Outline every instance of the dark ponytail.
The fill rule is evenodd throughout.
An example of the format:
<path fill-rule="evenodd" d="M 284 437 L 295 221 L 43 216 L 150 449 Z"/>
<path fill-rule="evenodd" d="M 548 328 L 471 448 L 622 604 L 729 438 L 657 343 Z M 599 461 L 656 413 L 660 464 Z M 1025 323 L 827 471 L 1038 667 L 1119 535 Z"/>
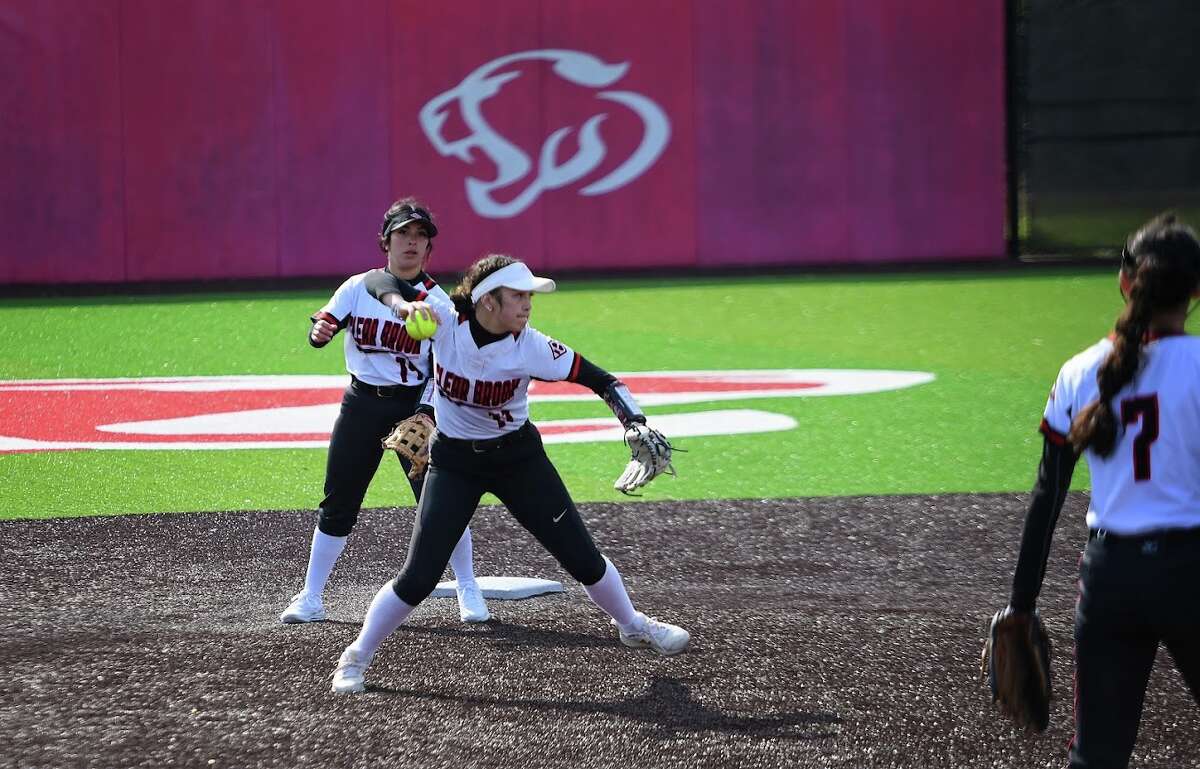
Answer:
<path fill-rule="evenodd" d="M 1191 228 L 1177 222 L 1173 214 L 1155 218 L 1132 236 L 1122 255 L 1122 271 L 1131 281 L 1128 302 L 1115 324 L 1113 348 L 1097 372 L 1099 398 L 1083 408 L 1073 421 L 1068 438 L 1077 453 L 1089 448 L 1100 457 L 1108 456 L 1114 449 L 1118 433 L 1118 418 L 1112 402 L 1117 393 L 1134 380 L 1142 361 L 1142 349 L 1148 335 L 1154 314 L 1186 303 L 1200 282 L 1200 244 Z"/>
<path fill-rule="evenodd" d="M 489 275 L 518 261 L 510 256 L 499 254 L 488 254 L 471 265 L 464 274 L 462 279 L 458 286 L 450 295 L 456 310 L 459 314 L 468 317 L 473 317 L 474 311 L 474 304 L 471 300 L 471 293 L 474 287 L 478 285 Z"/>

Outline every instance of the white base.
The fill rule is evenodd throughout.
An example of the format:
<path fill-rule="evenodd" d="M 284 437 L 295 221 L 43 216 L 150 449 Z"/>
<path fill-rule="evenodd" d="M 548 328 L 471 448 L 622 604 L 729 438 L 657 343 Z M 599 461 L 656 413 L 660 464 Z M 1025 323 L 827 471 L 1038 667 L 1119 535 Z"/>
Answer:
<path fill-rule="evenodd" d="M 556 581 L 534 578 L 512 577 L 478 577 L 476 581 L 485 599 L 516 600 L 547 593 L 564 592 L 562 584 Z M 445 581 L 439 583 L 432 593 L 430 597 L 456 597 L 456 581 Z"/>

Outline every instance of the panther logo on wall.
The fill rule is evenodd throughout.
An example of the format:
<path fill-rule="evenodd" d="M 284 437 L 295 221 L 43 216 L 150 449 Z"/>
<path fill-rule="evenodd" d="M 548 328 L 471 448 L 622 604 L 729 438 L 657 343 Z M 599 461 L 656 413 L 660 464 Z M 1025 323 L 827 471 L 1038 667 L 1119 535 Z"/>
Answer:
<path fill-rule="evenodd" d="M 608 89 L 628 72 L 629 63 L 608 64 L 593 55 L 573 50 L 547 49 L 514 53 L 493 60 L 472 71 L 460 84 L 429 101 L 420 111 L 420 125 L 435 148 L 443 156 L 456 157 L 471 166 L 475 149 L 495 163 L 496 177 L 490 180 L 468 177 L 465 182 L 468 201 L 476 213 L 486 218 L 509 218 L 517 215 L 534 203 L 543 191 L 560 188 L 581 180 L 596 170 L 605 159 L 608 147 L 601 134 L 601 125 L 609 114 L 601 110 L 578 127 L 562 126 L 553 131 L 541 145 L 536 165 L 524 150 L 504 137 L 485 118 L 481 109 L 485 101 L 499 95 L 506 84 L 522 76 L 522 71 L 509 69 L 518 63 L 532 61 L 550 62 L 552 72 L 572 84 L 593 89 Z M 661 155 L 670 139 L 671 127 L 665 112 L 650 98 L 628 90 L 597 90 L 594 97 L 629 109 L 642 121 L 643 137 L 633 153 L 610 172 L 579 190 L 581 195 L 603 195 L 625 186 L 645 172 Z M 456 104 L 469 133 L 465 138 L 450 140 L 443 134 L 450 107 Z M 575 132 L 579 149 L 562 163 L 557 162 L 559 147 Z M 518 190 L 506 203 L 496 199 L 494 192 L 508 193 Z"/>

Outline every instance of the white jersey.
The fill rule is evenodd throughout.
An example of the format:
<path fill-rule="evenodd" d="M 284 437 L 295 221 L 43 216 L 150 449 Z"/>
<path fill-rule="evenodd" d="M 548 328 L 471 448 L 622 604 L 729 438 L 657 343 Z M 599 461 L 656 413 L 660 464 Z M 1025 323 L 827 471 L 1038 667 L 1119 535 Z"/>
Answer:
<path fill-rule="evenodd" d="M 1129 535 L 1164 529 L 1200 527 L 1200 338 L 1180 335 L 1157 339 L 1143 346 L 1143 363 L 1133 381 L 1115 396 L 1113 404 L 1119 427 L 1115 449 L 1106 459 L 1089 450 L 1085 452 L 1093 487 L 1086 519 L 1088 527 Z M 1069 432 L 1073 417 L 1100 395 L 1096 372 L 1113 347 L 1106 338 L 1071 359 L 1062 367 L 1045 409 L 1042 430 L 1051 440 L 1063 441 Z"/>
<path fill-rule="evenodd" d="M 453 438 L 479 440 L 495 438 L 518 429 L 528 420 L 528 390 L 531 380 L 558 381 L 570 378 L 578 373 L 581 359 L 573 350 L 529 326 L 520 332 L 478 348 L 471 332 L 469 321 L 458 316 L 451 302 L 432 294 L 423 298 L 435 311 L 439 326 L 434 336 L 435 382 L 434 402 L 439 433 Z"/>
<path fill-rule="evenodd" d="M 398 385 L 418 386 L 431 381 L 430 342 L 410 339 L 403 322 L 395 318 L 389 309 L 369 294 L 363 285 L 366 272 L 347 279 L 313 318 L 322 318 L 343 328 L 345 332 L 344 350 L 347 370 L 351 375 L 368 384 L 385 386 Z M 448 302 L 449 298 L 437 283 L 423 273 L 416 284 L 425 291 Z"/>

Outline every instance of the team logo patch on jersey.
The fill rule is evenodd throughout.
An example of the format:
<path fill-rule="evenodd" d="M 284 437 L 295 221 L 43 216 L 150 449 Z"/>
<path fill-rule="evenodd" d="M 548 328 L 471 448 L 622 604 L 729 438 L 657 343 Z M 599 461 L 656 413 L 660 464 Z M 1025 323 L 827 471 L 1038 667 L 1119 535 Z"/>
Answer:
<path fill-rule="evenodd" d="M 0 453 L 109 449 L 177 449 L 326 448 L 347 380 L 346 376 L 302 375 L 0 381 Z M 846 395 L 904 388 L 931 382 L 935 376 L 924 372 L 823 370 L 690 371 L 617 373 L 642 405 L 650 406 L 764 398 Z M 672 437 L 752 433 L 795 429 L 793 417 L 758 409 L 713 409 L 654 416 L 654 425 Z M 609 417 L 538 421 L 538 427 L 546 443 L 622 440 L 623 431 L 615 419 Z M 537 381 L 530 387 L 530 402 L 595 402 L 596 394 L 574 383 Z"/>
<path fill-rule="evenodd" d="M 548 344 L 554 359 L 556 360 L 567 353 L 567 348 L 561 343 L 553 339 L 549 339 Z"/>

